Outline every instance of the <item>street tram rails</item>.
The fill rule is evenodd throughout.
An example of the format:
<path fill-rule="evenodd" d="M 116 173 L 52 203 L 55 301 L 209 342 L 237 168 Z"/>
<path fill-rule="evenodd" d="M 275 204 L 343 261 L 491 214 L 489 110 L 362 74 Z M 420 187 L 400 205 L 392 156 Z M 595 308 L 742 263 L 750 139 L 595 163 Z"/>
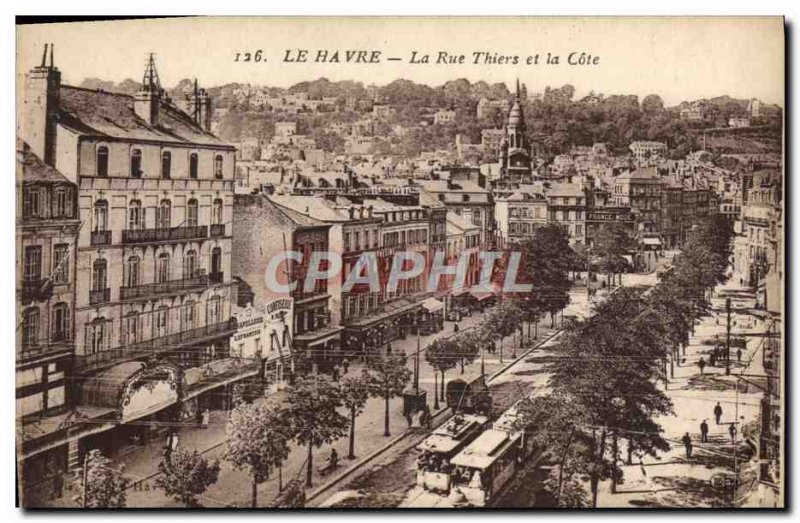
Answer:
<path fill-rule="evenodd" d="M 486 416 L 471 414 L 457 414 L 432 432 L 418 447 L 421 452 L 417 462 L 416 484 L 427 491 L 448 493 L 450 489 L 451 469 L 450 460 L 489 427 L 489 420 Z"/>
<path fill-rule="evenodd" d="M 455 506 L 468 505 L 478 507 L 489 506 L 503 494 L 520 472 L 525 470 L 534 456 L 535 451 L 532 439 L 519 425 L 518 402 L 510 408 L 487 430 L 450 460 L 451 470 L 451 490 L 447 500 Z"/>

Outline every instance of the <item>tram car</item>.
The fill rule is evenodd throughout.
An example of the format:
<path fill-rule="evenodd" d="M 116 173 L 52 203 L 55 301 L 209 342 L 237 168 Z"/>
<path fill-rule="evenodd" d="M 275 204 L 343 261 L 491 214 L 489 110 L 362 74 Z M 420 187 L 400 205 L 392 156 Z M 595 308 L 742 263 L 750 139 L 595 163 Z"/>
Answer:
<path fill-rule="evenodd" d="M 449 492 L 451 467 L 450 460 L 483 432 L 489 425 L 489 419 L 485 416 L 464 414 L 455 416 L 436 429 L 417 447 L 421 452 L 417 464 L 417 484 L 427 491 Z"/>
<path fill-rule="evenodd" d="M 517 404 L 515 404 L 494 423 L 492 427 L 484 432 L 450 460 L 451 475 L 450 482 L 451 491 L 449 497 L 454 506 L 466 505 L 478 507 L 488 507 L 499 498 L 511 484 L 517 473 L 525 470 L 534 454 L 532 440 L 518 424 Z"/>
<path fill-rule="evenodd" d="M 470 382 L 460 379 L 451 380 L 447 385 L 445 395 L 447 404 L 452 410 L 454 414 L 460 412 L 472 414 L 478 414 L 486 416 L 491 413 L 492 399 L 487 385 L 483 376 L 474 379 Z"/>

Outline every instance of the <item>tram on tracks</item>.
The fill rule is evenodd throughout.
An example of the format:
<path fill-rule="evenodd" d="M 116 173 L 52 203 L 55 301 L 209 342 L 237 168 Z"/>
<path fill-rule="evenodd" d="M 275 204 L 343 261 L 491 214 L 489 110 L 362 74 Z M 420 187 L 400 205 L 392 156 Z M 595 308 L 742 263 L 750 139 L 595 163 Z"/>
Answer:
<path fill-rule="evenodd" d="M 417 485 L 428 491 L 448 493 L 450 489 L 450 477 L 451 469 L 450 460 L 483 432 L 489 425 L 489 420 L 487 416 L 468 414 L 457 414 L 432 432 L 418 447 L 421 452 L 417 464 Z"/>
<path fill-rule="evenodd" d="M 451 491 L 448 500 L 456 506 L 465 505 L 480 507 L 489 506 L 502 494 L 519 472 L 526 469 L 535 452 L 531 437 L 518 426 L 519 419 L 516 403 L 498 419 L 491 428 L 485 431 L 476 439 L 450 460 L 451 470 Z"/>

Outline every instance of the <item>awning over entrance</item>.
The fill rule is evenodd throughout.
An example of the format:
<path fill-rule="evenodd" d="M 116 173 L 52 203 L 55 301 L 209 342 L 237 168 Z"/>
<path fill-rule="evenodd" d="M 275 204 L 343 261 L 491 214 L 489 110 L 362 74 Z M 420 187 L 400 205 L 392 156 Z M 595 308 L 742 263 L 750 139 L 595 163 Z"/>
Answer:
<path fill-rule="evenodd" d="M 622 258 L 626 260 L 632 267 L 634 264 L 633 256 L 631 255 L 622 255 Z"/>
<path fill-rule="evenodd" d="M 241 380 L 245 378 L 258 375 L 261 363 L 257 360 L 244 358 L 225 358 L 220 360 L 214 360 L 203 366 L 187 369 L 184 373 L 184 379 L 186 388 L 185 399 L 189 399 L 214 388 Z"/>
<path fill-rule="evenodd" d="M 644 245 L 653 245 L 660 246 L 662 243 L 660 239 L 651 237 L 649 238 L 644 238 L 642 241 Z"/>
<path fill-rule="evenodd" d="M 444 304 L 440 301 L 436 299 L 431 297 L 426 299 L 422 301 L 422 306 L 426 311 L 430 313 L 439 311 L 444 308 Z"/>
<path fill-rule="evenodd" d="M 91 377 L 82 385 L 82 404 L 100 407 L 118 408 L 123 390 L 131 378 L 138 373 L 146 365 L 142 362 L 134 361 L 118 364 Z"/>
<path fill-rule="evenodd" d="M 340 326 L 328 326 L 309 332 L 295 336 L 293 341 L 306 345 L 320 343 L 325 343 L 331 340 L 338 339 L 343 328 Z"/>

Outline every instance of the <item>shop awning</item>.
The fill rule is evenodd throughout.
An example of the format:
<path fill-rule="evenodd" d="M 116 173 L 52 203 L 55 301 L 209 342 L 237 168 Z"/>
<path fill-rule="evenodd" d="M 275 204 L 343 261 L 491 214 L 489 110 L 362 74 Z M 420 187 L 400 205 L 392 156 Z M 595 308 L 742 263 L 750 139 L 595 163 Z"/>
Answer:
<path fill-rule="evenodd" d="M 422 306 L 428 313 L 436 312 L 444 308 L 444 304 L 440 301 L 434 298 L 430 297 L 422 301 Z"/>
<path fill-rule="evenodd" d="M 648 237 L 650 238 L 644 238 L 642 241 L 644 245 L 661 245 L 662 243 L 660 239 L 658 238 Z"/>
<path fill-rule="evenodd" d="M 343 327 L 339 326 L 326 326 L 294 337 L 295 342 L 305 345 L 320 343 L 326 343 L 332 340 L 339 339 Z"/>
<path fill-rule="evenodd" d="M 632 267 L 634 264 L 633 256 L 631 255 L 622 255 L 622 258 L 626 260 Z"/>

